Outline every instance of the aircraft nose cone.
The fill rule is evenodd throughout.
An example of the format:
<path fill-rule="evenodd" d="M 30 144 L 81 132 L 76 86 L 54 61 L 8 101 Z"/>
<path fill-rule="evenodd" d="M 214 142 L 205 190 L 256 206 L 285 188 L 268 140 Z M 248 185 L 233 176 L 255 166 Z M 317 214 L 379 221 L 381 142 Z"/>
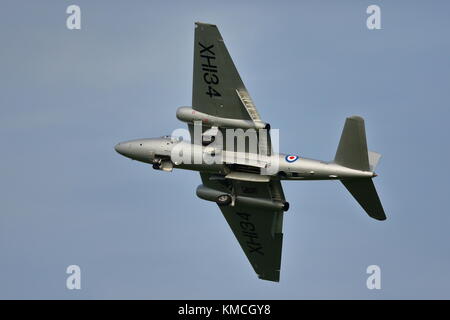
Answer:
<path fill-rule="evenodd" d="M 116 144 L 114 148 L 116 152 L 117 152 L 122 155 L 124 155 L 125 151 L 125 145 L 123 143 L 120 143 Z"/>

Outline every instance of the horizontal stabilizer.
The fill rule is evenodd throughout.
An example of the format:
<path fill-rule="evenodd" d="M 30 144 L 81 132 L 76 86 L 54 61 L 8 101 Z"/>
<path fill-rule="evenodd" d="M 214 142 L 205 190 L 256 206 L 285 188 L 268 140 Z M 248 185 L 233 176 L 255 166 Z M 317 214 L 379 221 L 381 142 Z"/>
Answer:
<path fill-rule="evenodd" d="M 344 185 L 370 217 L 379 220 L 385 220 L 386 216 L 372 180 L 371 178 L 367 178 L 363 179 L 356 179 L 340 180 Z"/>

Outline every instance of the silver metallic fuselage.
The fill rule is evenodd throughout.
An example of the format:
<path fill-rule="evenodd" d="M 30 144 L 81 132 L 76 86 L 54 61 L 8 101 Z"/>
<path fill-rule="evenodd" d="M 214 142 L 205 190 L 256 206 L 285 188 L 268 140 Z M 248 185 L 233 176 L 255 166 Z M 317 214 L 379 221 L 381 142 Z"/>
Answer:
<path fill-rule="evenodd" d="M 356 170 L 339 165 L 333 162 L 329 162 L 282 154 L 275 154 L 266 158 L 256 160 L 248 158 L 248 154 L 244 154 L 226 151 L 212 150 L 210 148 L 196 145 L 195 147 L 190 142 L 180 141 L 168 136 L 158 138 L 140 139 L 121 142 L 115 146 L 115 150 L 122 155 L 131 159 L 146 163 L 153 164 L 157 161 L 164 161 L 170 164 L 170 169 L 175 168 L 214 173 L 223 175 L 235 171 L 245 171 L 253 169 L 259 170 L 268 164 L 276 169 L 265 174 L 274 178 L 285 180 L 326 180 L 350 178 L 367 178 L 376 176 L 373 172 Z M 206 154 L 211 155 L 215 155 L 215 160 L 208 163 L 204 161 L 197 161 Z M 175 159 L 174 154 L 181 154 L 185 155 L 184 159 L 189 161 L 182 161 Z M 291 161 L 289 157 L 293 157 Z"/>

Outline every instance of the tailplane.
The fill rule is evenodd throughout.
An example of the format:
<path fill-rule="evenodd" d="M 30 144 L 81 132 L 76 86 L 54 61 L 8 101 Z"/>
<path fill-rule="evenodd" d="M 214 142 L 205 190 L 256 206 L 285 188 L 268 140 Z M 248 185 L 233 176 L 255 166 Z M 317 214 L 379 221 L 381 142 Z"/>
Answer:
<path fill-rule="evenodd" d="M 379 220 L 386 220 L 386 216 L 373 182 L 371 178 L 365 178 L 361 179 L 356 179 L 340 180 L 344 185 L 370 217 Z"/>

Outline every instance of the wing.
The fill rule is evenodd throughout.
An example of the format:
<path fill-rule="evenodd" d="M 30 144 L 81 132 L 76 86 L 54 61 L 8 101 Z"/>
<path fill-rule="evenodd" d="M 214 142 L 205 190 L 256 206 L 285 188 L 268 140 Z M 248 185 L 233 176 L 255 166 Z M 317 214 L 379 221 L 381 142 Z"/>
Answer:
<path fill-rule="evenodd" d="M 262 210 L 257 208 L 237 206 L 219 206 L 225 218 L 252 266 L 255 271 L 261 279 L 279 282 L 281 259 L 283 234 L 282 233 L 283 211 Z M 231 180 L 211 180 L 209 174 L 201 173 L 203 184 L 208 187 L 226 192 L 233 190 L 234 195 L 281 201 L 285 200 L 280 181 L 275 180 L 265 183 L 260 183 Z"/>
<path fill-rule="evenodd" d="M 227 118 L 250 120 L 260 120 L 259 115 L 250 97 L 230 56 L 218 29 L 215 25 L 200 23 L 196 23 L 195 36 L 194 51 L 193 94 L 192 105 L 194 109 L 212 115 Z"/>
<path fill-rule="evenodd" d="M 200 23 L 196 23 L 194 51 L 193 91 L 192 108 L 201 112 L 218 117 L 262 122 L 254 104 L 238 73 L 225 45 L 218 29 L 215 25 Z M 220 206 L 222 213 L 255 271 L 261 279 L 279 281 L 279 277 L 281 260 L 283 211 L 263 209 L 237 204 L 233 206 Z M 235 179 L 213 179 L 209 173 L 201 173 L 203 184 L 207 187 L 240 196 L 284 202 L 284 196 L 280 181 L 268 179 L 264 182 L 243 181 Z M 271 155 L 271 148 L 270 135 L 263 131 L 258 132 L 258 153 L 266 155 Z M 207 124 L 202 123 L 202 133 L 210 128 Z M 188 125 L 193 139 L 193 124 Z M 225 143 L 224 150 L 231 151 L 237 150 L 230 150 Z M 224 128 L 219 128 L 225 138 Z M 250 149 L 246 145 L 246 151 Z"/>
<path fill-rule="evenodd" d="M 230 56 L 219 31 L 216 25 L 201 23 L 197 22 L 195 32 L 194 53 L 193 88 L 192 109 L 215 116 L 226 118 L 246 120 L 251 120 L 255 122 L 262 122 L 259 114 Z M 270 136 L 268 133 L 262 137 L 258 137 L 258 152 L 267 155 L 271 154 L 271 145 Z M 203 132 L 209 128 L 204 126 Z M 192 125 L 190 125 L 190 130 L 192 135 Z"/>

